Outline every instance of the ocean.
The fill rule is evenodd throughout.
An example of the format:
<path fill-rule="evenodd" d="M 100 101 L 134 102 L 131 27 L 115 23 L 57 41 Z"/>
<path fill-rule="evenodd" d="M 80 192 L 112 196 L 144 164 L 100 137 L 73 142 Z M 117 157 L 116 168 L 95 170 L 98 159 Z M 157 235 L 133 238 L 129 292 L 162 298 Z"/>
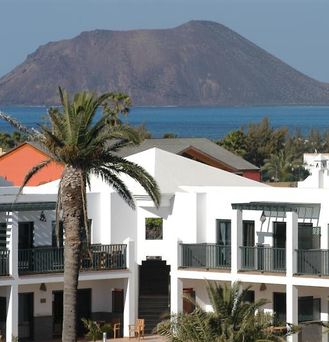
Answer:
<path fill-rule="evenodd" d="M 216 140 L 221 138 L 231 131 L 244 127 L 248 127 L 249 123 L 257 123 L 261 121 L 263 117 L 268 117 L 273 128 L 286 126 L 292 134 L 298 129 L 304 134 L 307 134 L 312 127 L 323 131 L 329 129 L 329 106 L 255 106 L 251 107 L 138 107 L 132 108 L 127 118 L 122 120 L 135 126 L 143 124 L 151 133 L 153 137 L 161 137 L 166 133 L 173 133 L 180 137 L 205 137 Z M 28 127 L 34 127 L 43 122 L 47 112 L 47 108 L 43 106 L 0 106 L 0 110 L 14 117 Z M 0 121 L 0 131 L 5 131 L 9 132 L 13 130 L 6 122 Z"/>

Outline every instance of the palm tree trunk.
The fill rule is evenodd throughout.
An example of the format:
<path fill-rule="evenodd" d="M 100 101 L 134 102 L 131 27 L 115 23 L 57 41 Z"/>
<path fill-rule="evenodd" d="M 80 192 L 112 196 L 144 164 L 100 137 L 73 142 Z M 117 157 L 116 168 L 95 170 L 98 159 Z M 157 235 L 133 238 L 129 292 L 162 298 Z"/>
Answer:
<path fill-rule="evenodd" d="M 83 208 L 82 191 L 85 191 L 82 171 L 72 167 L 66 166 L 61 183 L 61 197 L 63 212 L 63 221 L 65 232 L 64 258 L 65 262 L 64 267 L 64 302 L 62 342 L 76 342 L 77 338 L 76 326 L 77 320 L 77 312 L 76 312 L 78 280 L 80 263 L 81 239 L 80 231 L 83 229 Z"/>

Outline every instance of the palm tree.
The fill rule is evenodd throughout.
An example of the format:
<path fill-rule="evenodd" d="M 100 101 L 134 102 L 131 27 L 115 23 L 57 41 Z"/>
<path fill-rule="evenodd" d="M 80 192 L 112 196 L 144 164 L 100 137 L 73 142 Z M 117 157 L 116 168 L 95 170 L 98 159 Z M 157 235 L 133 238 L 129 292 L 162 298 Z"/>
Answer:
<path fill-rule="evenodd" d="M 280 336 L 276 336 L 272 329 L 273 325 L 273 316 L 262 312 L 261 308 L 267 301 L 263 299 L 251 303 L 246 300 L 250 287 L 242 289 L 241 284 L 237 281 L 230 286 L 217 283 L 207 282 L 207 289 L 208 295 L 213 311 L 211 312 L 206 312 L 196 305 L 196 309 L 191 314 L 179 313 L 173 316 L 168 320 L 161 322 L 158 326 L 158 333 L 163 336 L 174 342 L 206 342 L 210 341 L 219 342 L 254 342 L 261 339 L 263 340 L 280 341 L 282 340 Z"/>
<path fill-rule="evenodd" d="M 28 135 L 30 139 L 36 141 L 49 151 L 51 158 L 42 162 L 29 171 L 24 180 L 22 187 L 28 183 L 29 179 L 52 161 L 64 164 L 64 170 L 59 185 L 57 207 L 57 214 L 61 212 L 63 222 L 65 229 L 65 237 L 64 256 L 65 260 L 64 273 L 64 304 L 62 341 L 69 342 L 76 342 L 76 306 L 78 279 L 80 264 L 80 256 L 82 243 L 81 238 L 83 231 L 87 228 L 86 193 L 86 186 L 89 182 L 89 175 L 94 174 L 102 178 L 104 182 L 113 187 L 128 205 L 135 207 L 134 200 L 132 195 L 120 177 L 121 174 L 125 174 L 140 183 L 157 207 L 160 201 L 159 189 L 154 179 L 140 166 L 117 156 L 115 152 L 122 147 L 138 143 L 138 136 L 134 130 L 117 122 L 113 126 L 113 114 L 127 109 L 124 104 L 128 102 L 128 97 L 124 98 L 122 94 L 117 97 L 112 93 L 108 93 L 98 96 L 89 92 L 80 92 L 75 95 L 73 101 L 70 101 L 68 93 L 59 88 L 62 109 L 54 108 L 48 111 L 49 125 L 41 125 L 39 130 L 25 128 L 9 116 L 0 112 L 0 118 L 4 119 Z M 99 119 L 95 118 L 97 110 L 102 106 L 103 112 Z M 59 228 L 59 220 L 57 219 L 57 231 Z"/>
<path fill-rule="evenodd" d="M 284 150 L 280 150 L 278 154 L 272 154 L 270 159 L 265 159 L 265 165 L 261 168 L 263 172 L 265 172 L 267 177 L 275 182 L 283 181 L 293 181 L 295 178 L 294 171 L 301 167 L 301 163 L 297 160 L 293 156 L 288 154 Z"/>

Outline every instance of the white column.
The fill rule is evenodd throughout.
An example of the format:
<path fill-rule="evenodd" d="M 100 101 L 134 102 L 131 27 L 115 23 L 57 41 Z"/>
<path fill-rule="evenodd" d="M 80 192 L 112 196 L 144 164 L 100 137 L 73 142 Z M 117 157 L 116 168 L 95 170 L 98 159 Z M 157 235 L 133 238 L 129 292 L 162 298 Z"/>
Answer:
<path fill-rule="evenodd" d="M 127 267 L 130 272 L 128 279 L 125 279 L 125 299 L 124 303 L 123 324 L 123 332 L 124 336 L 129 336 L 129 325 L 135 323 L 137 317 L 138 285 L 138 274 L 137 270 L 138 270 L 136 261 L 135 256 L 135 243 L 130 239 L 128 239 L 123 242 L 127 245 Z"/>
<path fill-rule="evenodd" d="M 171 293 L 171 313 L 178 313 L 183 311 L 183 281 L 177 277 L 175 273 L 171 275 L 171 285 L 170 289 Z"/>
<path fill-rule="evenodd" d="M 237 209 L 235 212 L 235 216 L 233 218 L 231 226 L 231 273 L 236 274 L 241 268 L 241 253 L 240 246 L 242 246 L 242 210 Z"/>
<path fill-rule="evenodd" d="M 298 217 L 296 212 L 287 212 L 286 239 L 286 273 L 287 277 L 292 277 L 297 271 L 297 258 L 296 251 L 298 248 Z"/>
<path fill-rule="evenodd" d="M 18 287 L 17 285 L 13 285 L 8 287 L 7 292 L 7 309 L 6 330 L 6 342 L 12 342 L 12 337 L 17 337 L 18 335 L 18 313 L 19 309 L 18 304 Z"/>
<path fill-rule="evenodd" d="M 328 297 L 326 294 L 322 294 L 321 299 L 321 311 L 320 320 L 324 322 L 328 322 L 329 321 L 328 306 Z M 322 330 L 322 342 L 328 342 L 328 333 L 325 332 L 329 329 L 323 327 Z"/>
<path fill-rule="evenodd" d="M 287 323 L 293 324 L 296 325 L 298 324 L 298 291 L 297 287 L 291 284 L 287 284 L 286 289 L 286 309 Z M 293 334 L 287 338 L 287 342 L 297 342 L 298 340 L 298 336 L 297 334 Z"/>
<path fill-rule="evenodd" d="M 16 212 L 7 212 L 6 215 L 7 231 L 9 236 L 8 247 L 10 252 L 9 257 L 9 272 L 12 277 L 17 278 L 18 274 L 18 213 Z"/>

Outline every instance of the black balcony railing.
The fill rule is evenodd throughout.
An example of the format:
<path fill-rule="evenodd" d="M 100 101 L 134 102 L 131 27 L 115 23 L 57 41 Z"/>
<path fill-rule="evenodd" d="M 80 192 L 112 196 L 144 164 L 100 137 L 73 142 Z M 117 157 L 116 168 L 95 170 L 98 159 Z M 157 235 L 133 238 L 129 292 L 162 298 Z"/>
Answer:
<path fill-rule="evenodd" d="M 38 247 L 31 249 L 22 249 L 18 251 L 18 268 L 19 274 L 44 273 L 63 272 L 64 268 L 64 248 L 48 247 Z M 122 244 L 117 244 L 115 245 L 91 245 L 89 249 L 84 249 L 81 254 L 80 270 L 84 271 L 97 270 L 126 269 L 126 250 L 127 246 Z"/>
<path fill-rule="evenodd" d="M 0 249 L 0 276 L 10 275 L 9 274 L 9 250 L 5 249 Z"/>
<path fill-rule="evenodd" d="M 329 275 L 329 250 L 319 249 L 303 250 L 299 249 L 297 252 L 297 274 L 320 275 Z"/>
<path fill-rule="evenodd" d="M 264 272 L 286 272 L 286 250 L 283 248 L 276 248 L 261 246 L 255 247 L 240 247 L 241 253 L 241 270 L 250 270 Z"/>
<path fill-rule="evenodd" d="M 231 246 L 227 246 L 212 244 L 200 243 L 202 244 L 181 244 L 181 252 L 182 258 L 180 267 L 206 268 L 213 269 L 227 269 L 231 267 Z"/>

